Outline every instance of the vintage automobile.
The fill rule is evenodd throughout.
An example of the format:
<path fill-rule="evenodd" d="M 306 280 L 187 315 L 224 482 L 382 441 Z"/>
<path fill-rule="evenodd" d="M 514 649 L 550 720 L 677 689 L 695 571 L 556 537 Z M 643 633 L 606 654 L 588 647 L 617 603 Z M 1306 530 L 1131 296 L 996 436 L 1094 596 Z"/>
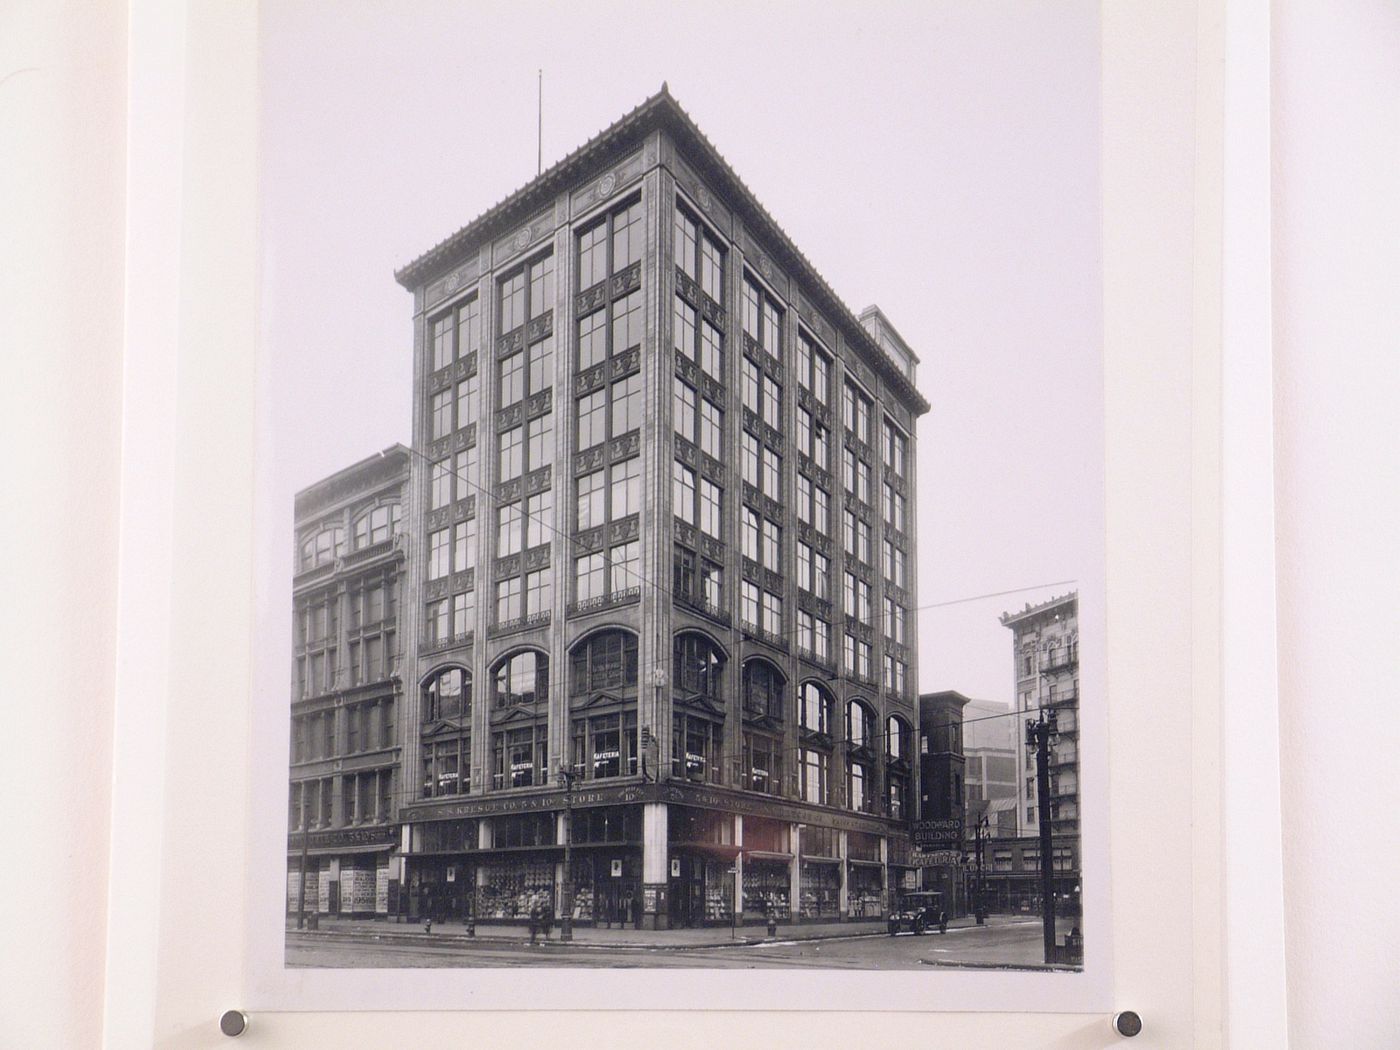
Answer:
<path fill-rule="evenodd" d="M 889 934 L 893 936 L 902 931 L 908 931 L 920 936 L 929 929 L 940 930 L 940 918 L 945 915 L 944 895 L 938 891 L 914 891 L 903 894 L 894 910 L 890 913 L 887 925 Z"/>

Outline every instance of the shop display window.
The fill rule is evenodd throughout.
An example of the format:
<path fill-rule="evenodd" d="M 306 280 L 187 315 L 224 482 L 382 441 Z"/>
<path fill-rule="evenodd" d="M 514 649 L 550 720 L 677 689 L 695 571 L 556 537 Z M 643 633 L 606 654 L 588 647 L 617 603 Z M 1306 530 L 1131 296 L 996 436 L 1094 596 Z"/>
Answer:
<path fill-rule="evenodd" d="M 841 868 L 839 864 L 808 862 L 804 861 L 801 866 L 800 877 L 800 916 L 804 919 L 839 919 L 839 900 L 841 877 Z"/>

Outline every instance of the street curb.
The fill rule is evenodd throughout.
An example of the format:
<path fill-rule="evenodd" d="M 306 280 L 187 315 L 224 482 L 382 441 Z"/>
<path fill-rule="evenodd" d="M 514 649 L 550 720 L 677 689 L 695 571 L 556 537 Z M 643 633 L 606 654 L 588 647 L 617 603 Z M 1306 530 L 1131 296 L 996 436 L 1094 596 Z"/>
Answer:
<path fill-rule="evenodd" d="M 631 951 L 688 951 L 733 948 L 749 948 L 770 945 L 792 946 L 796 944 L 890 936 L 885 930 L 867 930 L 803 937 L 748 937 L 738 940 L 698 943 L 664 943 L 629 941 L 617 942 L 576 941 L 562 942 L 557 940 L 539 941 L 536 946 L 546 949 L 626 950 Z M 402 931 L 372 931 L 304 930 L 288 929 L 287 933 L 289 942 L 293 936 L 310 944 L 318 940 L 342 943 L 377 943 L 440 947 L 469 947 L 475 944 L 529 946 L 529 939 L 478 934 L 473 936 L 453 932 L 436 934 Z M 972 927 L 950 927 L 950 932 Z M 938 934 L 928 934 L 933 937 L 945 936 Z"/>

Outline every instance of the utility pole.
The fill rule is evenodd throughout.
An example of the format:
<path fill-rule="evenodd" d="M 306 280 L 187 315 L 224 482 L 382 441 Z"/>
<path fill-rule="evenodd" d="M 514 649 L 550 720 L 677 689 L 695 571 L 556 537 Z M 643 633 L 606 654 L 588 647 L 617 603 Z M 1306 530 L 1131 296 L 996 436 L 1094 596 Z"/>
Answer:
<path fill-rule="evenodd" d="M 573 933 L 574 885 L 572 874 L 572 802 L 575 773 L 562 763 L 557 773 L 565 791 L 564 872 L 564 885 L 562 899 L 563 914 L 561 918 L 560 937 L 561 942 L 571 942 Z"/>
<path fill-rule="evenodd" d="M 1041 885 L 1044 955 L 1047 965 L 1055 961 L 1056 947 L 1053 882 L 1052 873 L 1052 838 L 1050 812 L 1049 747 L 1052 736 L 1056 736 L 1056 724 L 1053 710 L 1047 714 L 1043 709 L 1038 720 L 1028 720 L 1026 724 L 1027 745 L 1036 749 L 1038 806 L 1040 849 L 1040 881 Z"/>
<path fill-rule="evenodd" d="M 975 826 L 976 844 L 976 884 L 975 917 L 977 926 L 985 925 L 986 917 L 984 867 L 984 855 L 985 841 L 989 824 L 988 818 L 984 816 L 977 821 Z"/>

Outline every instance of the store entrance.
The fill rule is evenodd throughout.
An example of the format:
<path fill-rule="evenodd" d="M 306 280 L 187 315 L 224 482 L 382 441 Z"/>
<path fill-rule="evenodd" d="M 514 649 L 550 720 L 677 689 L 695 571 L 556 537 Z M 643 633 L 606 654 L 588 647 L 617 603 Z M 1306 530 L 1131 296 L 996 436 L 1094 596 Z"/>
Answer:
<path fill-rule="evenodd" d="M 627 926 L 640 929 L 641 913 L 641 899 L 635 881 L 616 878 L 599 879 L 595 886 L 595 923 L 602 926 Z"/>
<path fill-rule="evenodd" d="M 732 859 L 722 854 L 718 857 L 682 851 L 672 857 L 672 877 L 669 883 L 670 921 L 673 928 L 728 924 L 732 922 L 734 868 Z"/>
<path fill-rule="evenodd" d="M 431 918 L 434 922 L 463 921 L 472 913 L 476 878 L 474 866 L 461 859 L 433 858 L 421 860 L 410 869 L 409 910 L 410 917 L 419 921 Z"/>

